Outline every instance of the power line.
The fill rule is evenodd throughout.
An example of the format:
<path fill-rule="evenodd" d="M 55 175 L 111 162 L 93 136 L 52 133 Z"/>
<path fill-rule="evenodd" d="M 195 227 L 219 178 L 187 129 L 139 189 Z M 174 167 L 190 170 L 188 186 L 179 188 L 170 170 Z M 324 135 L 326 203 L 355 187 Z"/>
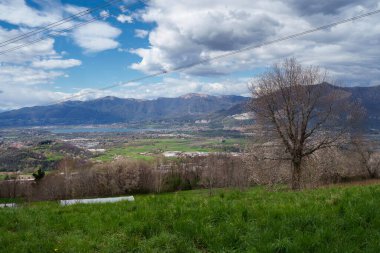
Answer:
<path fill-rule="evenodd" d="M 380 13 L 380 9 L 373 11 L 359 15 L 349 18 L 340 20 L 336 22 L 321 26 L 301 32 L 269 41 L 256 45 L 246 47 L 227 53 L 189 64 L 177 67 L 170 70 L 164 70 L 157 72 L 153 74 L 142 76 L 141 77 L 129 80 L 120 84 L 116 84 L 104 87 L 96 90 L 101 91 L 106 90 L 125 85 L 125 84 L 140 81 L 167 74 L 180 71 L 194 67 L 205 63 L 209 63 L 216 60 L 238 54 L 243 52 L 262 47 L 278 43 L 284 41 L 299 37 L 319 31 L 323 30 L 337 26 L 341 24 L 348 23 L 357 20 Z M 69 100 L 73 98 L 80 97 L 84 95 L 89 94 L 95 93 L 95 91 L 91 91 L 80 94 L 73 95 L 63 100 L 59 100 L 55 103 L 62 103 Z"/>
<path fill-rule="evenodd" d="M 23 44 L 10 48 L 7 49 L 3 51 L 0 51 L 0 55 L 3 55 L 21 48 L 29 46 L 36 43 L 44 40 L 48 38 L 53 38 L 57 35 L 60 35 L 64 33 L 74 29 L 85 25 L 96 21 L 99 19 L 96 17 L 94 17 L 94 18 L 70 27 L 62 30 L 56 31 L 55 30 L 56 35 L 52 35 L 48 34 L 44 37 L 35 39 L 36 40 L 28 41 L 27 43 Z M 109 16 L 108 14 L 107 18 Z"/>
<path fill-rule="evenodd" d="M 259 44 L 246 47 L 224 54 L 211 58 L 207 59 L 194 63 L 183 66 L 178 67 L 171 70 L 169 71 L 176 71 L 189 68 L 219 59 L 238 54 L 242 52 L 247 51 L 265 46 L 273 44 L 302 36 L 313 33 L 317 31 L 324 30 L 342 24 L 354 21 L 366 17 L 380 13 L 380 9 L 375 11 L 370 12 L 360 15 L 345 19 L 332 23 L 315 28 L 298 33 L 287 36 L 277 39 Z"/>
<path fill-rule="evenodd" d="M 0 47 L 3 47 L 7 45 L 21 40 L 32 36 L 42 32 L 50 30 L 50 29 L 68 22 L 76 18 L 84 16 L 102 8 L 104 8 L 111 5 L 115 2 L 118 2 L 122 0 L 111 0 L 105 4 L 99 5 L 93 8 L 89 9 L 87 9 L 84 11 L 79 12 L 61 20 L 51 23 L 50 24 L 33 31 L 26 33 L 24 33 L 20 35 L 3 42 L 0 43 Z"/>
<path fill-rule="evenodd" d="M 47 38 L 54 38 L 54 35 L 50 35 L 48 34 L 44 37 L 35 39 L 26 43 L 10 48 L 0 51 L 0 55 L 3 55 L 8 53 L 36 43 L 44 40 Z M 100 18 L 102 18 L 105 16 L 101 16 L 99 17 L 95 17 L 91 19 L 86 21 L 62 30 L 58 31 L 52 31 L 58 33 L 60 33 L 67 32 L 74 29 L 82 26 L 96 21 Z M 115 0 L 107 3 L 114 5 Z M 104 17 L 110 17 L 109 13 L 108 15 Z M 118 0 L 116 1 L 120 1 L 122 0 Z"/>
<path fill-rule="evenodd" d="M 48 31 L 52 28 L 56 27 L 71 21 L 75 19 L 92 13 L 100 9 L 104 9 L 106 7 L 113 5 L 114 3 L 122 1 L 123 0 L 111 0 L 105 2 L 107 3 L 99 5 L 89 9 L 84 10 L 65 18 L 55 22 L 51 23 L 36 30 L 25 33 L 22 34 L 7 40 L 0 43 L 0 47 L 3 47 L 15 42 L 19 41 L 32 36 L 43 32 Z"/>

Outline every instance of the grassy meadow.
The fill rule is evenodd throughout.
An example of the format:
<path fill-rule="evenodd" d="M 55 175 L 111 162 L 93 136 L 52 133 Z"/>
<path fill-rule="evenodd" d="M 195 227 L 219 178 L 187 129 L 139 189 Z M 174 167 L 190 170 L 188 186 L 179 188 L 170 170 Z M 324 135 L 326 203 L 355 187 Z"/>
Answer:
<path fill-rule="evenodd" d="M 154 195 L 137 195 L 134 202 L 123 202 L 108 204 L 77 205 L 62 207 L 56 202 L 45 202 L 26 204 L 19 208 L 0 209 L 0 252 L 170 252 L 378 252 L 380 248 L 380 184 L 369 186 L 337 187 L 293 192 L 283 189 L 272 191 L 257 187 L 242 191 L 224 189 L 216 190 L 210 198 L 207 190 L 201 190 Z"/>

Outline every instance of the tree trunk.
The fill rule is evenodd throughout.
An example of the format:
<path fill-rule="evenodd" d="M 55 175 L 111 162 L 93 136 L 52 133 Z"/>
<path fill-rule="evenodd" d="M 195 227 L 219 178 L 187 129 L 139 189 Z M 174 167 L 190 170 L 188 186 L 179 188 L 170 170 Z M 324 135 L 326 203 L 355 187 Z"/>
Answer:
<path fill-rule="evenodd" d="M 292 186 L 292 190 L 296 190 L 297 191 L 301 189 L 300 181 L 301 177 L 301 161 L 295 160 L 293 160 L 292 163 L 292 183 L 291 181 Z"/>
<path fill-rule="evenodd" d="M 368 173 L 370 178 L 373 179 L 377 177 L 377 175 L 376 170 L 371 170 L 370 166 L 366 166 Z"/>

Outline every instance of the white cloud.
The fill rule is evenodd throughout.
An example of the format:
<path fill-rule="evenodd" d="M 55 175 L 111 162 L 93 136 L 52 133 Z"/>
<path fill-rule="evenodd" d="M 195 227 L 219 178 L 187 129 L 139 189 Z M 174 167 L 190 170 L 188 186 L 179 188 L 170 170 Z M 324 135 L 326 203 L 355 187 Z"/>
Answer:
<path fill-rule="evenodd" d="M 87 52 L 98 52 L 111 49 L 118 48 L 119 44 L 115 39 L 121 34 L 121 30 L 112 26 L 104 22 L 99 21 L 87 24 L 78 28 L 74 30 L 73 37 L 75 42 Z"/>
<path fill-rule="evenodd" d="M 74 94 L 75 99 L 82 100 L 94 99 L 106 96 L 115 96 L 125 98 L 150 99 L 154 99 L 158 97 L 177 97 L 189 93 L 197 93 L 215 95 L 238 95 L 249 96 L 248 86 L 250 82 L 250 79 L 244 78 L 240 78 L 237 80 L 228 80 L 208 82 L 199 80 L 192 78 L 181 78 L 165 77 L 162 81 L 148 84 L 135 82 L 131 83 L 119 84 L 120 89 L 116 90 L 82 89 Z"/>
<path fill-rule="evenodd" d="M 25 0 L 0 0 L 0 20 L 7 22 L 13 25 L 20 26 L 12 31 L 14 33 L 23 34 L 34 30 L 35 28 L 50 24 L 77 13 L 87 10 L 87 8 L 69 4 L 64 5 L 58 0 L 33 0 L 40 8 L 29 6 Z M 91 23 L 80 27 L 75 30 L 72 35 L 76 43 L 88 52 L 97 52 L 118 47 L 118 42 L 114 40 L 122 31 L 104 22 L 100 22 Z M 55 32 L 66 28 L 70 28 L 77 24 L 79 21 L 69 20 L 53 28 Z M 6 49 L 28 43 L 36 38 L 35 36 L 22 40 L 3 48 Z M 0 38 L 2 42 L 15 37 L 8 31 L 2 33 L 9 33 L 9 36 L 2 35 L 1 30 L 6 30 L 0 28 Z M 78 18 L 82 20 L 87 20 L 93 17 L 89 13 Z M 104 10 L 99 14 L 104 18 L 110 14 Z M 21 51 L 20 55 L 26 52 L 26 48 L 21 48 L 16 51 Z M 65 36 L 70 33 L 64 33 Z"/>
<path fill-rule="evenodd" d="M 92 88 L 80 89 L 73 93 L 67 93 L 50 91 L 38 88 L 34 86 L 17 86 L 7 85 L 2 88 L 3 93 L 0 92 L 0 110 L 9 110 L 27 106 L 31 106 L 40 104 L 44 105 L 61 101 L 66 99 L 75 100 L 87 100 L 99 98 L 107 96 L 114 96 L 123 98 L 154 99 L 160 97 L 177 97 L 189 93 L 196 93 L 216 95 L 238 95 L 249 96 L 248 85 L 251 79 L 243 78 L 220 81 L 207 82 L 185 77 L 179 78 L 168 77 L 159 82 L 147 84 L 141 83 L 129 83 L 121 84 L 119 89 L 108 90 L 90 89 Z"/>
<path fill-rule="evenodd" d="M 65 76 L 64 72 L 57 71 L 48 71 L 40 69 L 35 69 L 25 66 L 20 66 L 14 65 L 16 66 L 3 66 L 0 68 L 1 86 L 6 85 L 6 84 L 15 86 L 20 85 L 25 86 L 45 83 L 51 83 L 55 78 Z"/>
<path fill-rule="evenodd" d="M 133 23 L 133 19 L 132 16 L 130 16 L 123 14 L 121 14 L 117 16 L 117 20 L 122 23 Z"/>
<path fill-rule="evenodd" d="M 89 9 L 88 8 L 74 5 L 69 4 L 65 4 L 63 7 L 63 10 L 67 13 L 73 15 L 77 14 L 78 13 L 82 13 Z M 85 17 L 86 17 L 86 15 L 82 16 Z"/>
<path fill-rule="evenodd" d="M 25 0 L 0 0 L 0 20 L 13 24 L 18 25 L 22 25 L 30 27 L 36 27 L 49 24 L 49 23 L 60 20 L 62 16 L 61 8 L 56 8 L 60 6 L 60 2 L 55 0 L 49 1 L 36 1 L 37 4 L 40 4 L 41 10 L 36 9 L 31 7 L 26 4 Z"/>
<path fill-rule="evenodd" d="M 168 5 L 162 1 L 152 1 L 140 18 L 147 22 L 154 22 L 158 25 L 149 35 L 150 48 L 145 50 L 140 49 L 135 51 L 142 59 L 140 63 L 132 65 L 132 68 L 148 72 L 169 68 L 173 68 L 186 65 L 209 58 L 213 54 L 237 49 L 255 42 L 258 43 L 265 41 L 268 37 L 275 35 L 280 26 L 276 16 L 271 12 L 266 12 L 259 8 L 262 7 L 269 8 L 265 6 L 256 5 L 249 1 L 243 0 L 231 2 L 226 0 L 216 2 L 195 0 L 190 5 L 187 1 L 181 0 Z"/>
<path fill-rule="evenodd" d="M 118 22 L 129 23 L 136 21 L 150 22 L 156 27 L 151 31 L 135 29 L 135 36 L 141 38 L 148 37 L 150 45 L 144 48 L 136 48 L 129 51 L 141 57 L 141 61 L 133 64 L 131 68 L 148 73 L 171 69 L 214 57 L 250 45 L 254 45 L 355 15 L 380 8 L 380 0 L 339 0 L 335 1 L 323 0 L 305 4 L 302 0 L 279 1 L 253 0 L 196 0 L 192 1 L 184 0 L 170 1 L 152 0 L 147 3 L 145 10 L 132 13 L 124 8 L 125 13 L 117 16 Z M 317 64 L 329 70 L 333 76 L 346 81 L 345 84 L 355 85 L 378 84 L 380 74 L 378 52 L 380 28 L 379 16 L 372 16 L 365 19 L 299 38 L 249 51 L 233 56 L 201 65 L 185 71 L 182 79 L 167 78 L 151 84 L 140 83 L 126 84 L 117 91 L 110 90 L 104 91 L 82 89 L 75 93 L 85 99 L 110 95 L 141 98 L 172 97 L 191 92 L 214 94 L 247 94 L 247 79 L 233 80 L 228 74 L 263 68 L 286 57 L 295 56 L 304 64 Z M 72 94 L 47 91 L 56 78 L 64 77 L 66 72 L 54 70 L 78 66 L 82 63 L 74 59 L 63 59 L 64 54 L 54 51 L 55 39 L 51 38 L 7 54 L 0 55 L 0 91 L 0 109 L 43 103 L 68 97 Z M 29 6 L 25 0 L 0 0 L 0 20 L 15 25 L 12 29 L 0 28 L 0 41 L 4 41 L 26 32 L 86 9 L 76 5 L 64 5 L 58 0 L 33 0 L 40 8 Z M 120 30 L 103 21 L 99 21 L 76 29 L 71 36 L 76 44 L 90 53 L 116 48 L 120 51 L 125 51 L 116 40 L 120 34 Z M 222 78 L 201 79 L 196 76 L 227 75 Z M 12 46 L 21 45 L 28 41 L 19 41 Z M 92 15 L 85 15 L 82 19 L 89 19 Z M 76 23 L 71 21 L 68 26 Z"/>
<path fill-rule="evenodd" d="M 149 32 L 149 31 L 141 29 L 136 29 L 134 30 L 135 36 L 135 37 L 140 38 L 144 38 L 148 36 Z"/>
<path fill-rule="evenodd" d="M 110 15 L 109 11 L 103 10 L 102 10 L 99 15 L 104 19 L 108 18 Z"/>
<path fill-rule="evenodd" d="M 24 63 L 33 59 L 38 56 L 43 56 L 41 57 L 47 56 L 56 55 L 54 48 L 54 39 L 48 37 L 47 39 L 40 41 L 37 43 L 29 44 L 28 46 L 17 48 L 17 47 L 25 45 L 26 41 L 18 41 L 10 45 L 2 46 L 4 44 L 1 44 L 0 49 L 0 62 L 11 63 L 15 64 L 16 63 Z M 15 29 L 11 30 L 7 30 L 0 27 L 0 41 L 6 41 L 17 36 L 20 36 L 23 32 L 23 30 L 19 30 Z M 11 51 L 8 49 L 14 49 L 12 48 L 16 48 L 16 50 Z"/>
<path fill-rule="evenodd" d="M 149 84 L 127 84 L 121 88 L 123 96 L 144 99 L 150 99 L 160 97 L 177 97 L 189 93 L 197 93 L 215 95 L 242 95 L 249 96 L 248 85 L 250 79 L 242 78 L 232 80 L 214 81 L 202 81 L 195 78 L 176 78 L 166 77 L 160 82 Z"/>
<path fill-rule="evenodd" d="M 36 68 L 51 69 L 63 69 L 70 68 L 81 65 L 81 61 L 76 59 L 51 59 L 47 60 L 33 61 L 32 66 Z"/>
<path fill-rule="evenodd" d="M 168 4 L 162 0 L 152 0 L 140 15 L 142 21 L 155 23 L 156 27 L 149 33 L 149 47 L 136 49 L 131 51 L 141 57 L 141 61 L 131 65 L 131 68 L 149 73 L 185 66 L 223 54 L 252 45 L 258 45 L 263 42 L 269 41 L 345 18 L 371 11 L 379 7 L 379 0 L 349 1 L 331 1 L 323 0 L 313 4 L 298 0 L 287 1 L 245 0 L 222 0 L 218 1 L 204 0 L 196 0 L 192 1 L 180 0 Z M 244 71 L 265 67 L 286 57 L 297 57 L 303 63 L 321 65 L 343 80 L 362 85 L 371 83 L 378 78 L 378 58 L 373 56 L 378 54 L 380 23 L 379 15 L 375 15 L 352 23 L 342 25 L 320 32 L 242 53 L 198 66 L 184 72 L 194 75 L 213 75 L 228 74 L 238 71 Z"/>
<path fill-rule="evenodd" d="M 46 105 L 58 101 L 64 97 L 68 97 L 68 94 L 59 92 L 55 92 L 43 89 L 33 86 L 20 86 L 2 85 L 2 93 L 0 93 L 0 111 L 4 111 L 13 109 L 17 109 L 22 107 L 40 105 Z"/>
<path fill-rule="evenodd" d="M 52 85 L 56 79 L 68 76 L 63 70 L 69 68 L 78 66 L 82 64 L 81 60 L 73 59 L 63 59 L 68 54 L 65 52 L 58 53 L 54 48 L 55 38 L 50 37 L 36 43 L 29 43 L 39 37 L 33 35 L 32 37 L 17 41 L 7 45 L 0 45 L 0 111 L 22 107 L 53 102 L 73 95 L 69 93 L 55 92 Z M 38 28 L 57 21 L 88 9 L 77 5 L 62 4 L 60 0 L 33 0 L 33 4 L 24 0 L 0 0 L 0 21 L 11 24 L 11 26 L 0 25 L 0 42 L 6 41 L 34 30 Z M 88 52 L 97 52 L 117 47 L 119 43 L 114 39 L 122 32 L 118 29 L 104 22 L 100 21 L 94 23 L 85 25 L 75 30 L 72 34 L 66 32 L 65 36 L 71 36 L 78 45 Z M 79 20 L 88 20 L 93 17 L 89 14 L 86 14 L 74 21 L 70 21 L 53 29 L 56 31 L 78 24 Z M 12 52 L 8 50 L 21 46 Z M 107 16 L 103 11 L 102 16 Z"/>

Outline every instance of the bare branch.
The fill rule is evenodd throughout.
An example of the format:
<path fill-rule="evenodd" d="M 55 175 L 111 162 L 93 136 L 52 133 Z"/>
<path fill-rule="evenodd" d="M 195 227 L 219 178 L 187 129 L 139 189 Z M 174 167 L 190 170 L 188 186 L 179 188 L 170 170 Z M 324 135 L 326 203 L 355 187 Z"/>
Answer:
<path fill-rule="evenodd" d="M 255 83 L 250 87 L 252 94 L 252 99 L 250 103 L 250 108 L 255 114 L 256 124 L 261 126 L 261 134 L 273 133 L 272 138 L 280 140 L 293 166 L 294 179 L 299 181 L 303 159 L 317 151 L 340 144 L 350 130 L 351 123 L 355 121 L 357 114 L 354 109 L 356 104 L 349 100 L 350 93 L 326 83 L 327 73 L 314 66 L 305 67 L 301 65 L 294 59 L 288 59 L 280 64 L 276 64 L 266 73 L 259 77 Z M 299 188 L 299 182 L 294 182 L 293 188 Z M 280 158 L 286 160 L 284 156 Z"/>

